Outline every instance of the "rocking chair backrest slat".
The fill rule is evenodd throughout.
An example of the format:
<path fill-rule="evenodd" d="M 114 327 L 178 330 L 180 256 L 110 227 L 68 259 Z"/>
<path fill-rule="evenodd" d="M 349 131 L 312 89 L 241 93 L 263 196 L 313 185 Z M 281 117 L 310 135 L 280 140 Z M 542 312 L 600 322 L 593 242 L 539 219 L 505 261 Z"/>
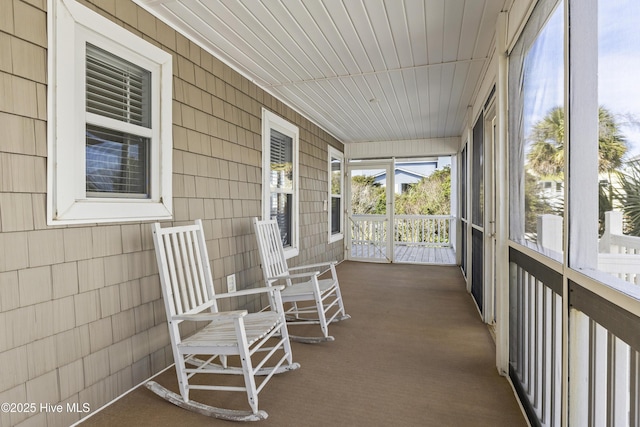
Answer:
<path fill-rule="evenodd" d="M 191 237 L 194 235 L 194 231 L 189 231 L 184 233 L 184 236 L 181 236 L 184 240 L 186 251 L 184 263 L 190 267 L 187 273 L 187 289 L 189 297 L 189 305 L 188 310 L 189 310 L 200 305 L 197 300 L 197 290 L 202 282 L 202 274 L 198 260 L 194 256 L 194 245 L 197 245 L 197 236 L 195 240 Z"/>
<path fill-rule="evenodd" d="M 184 236 L 184 233 L 176 233 L 176 250 L 175 252 L 178 258 L 177 260 L 179 283 L 182 299 L 182 307 L 183 311 L 188 311 L 193 305 L 193 301 L 190 300 L 189 292 L 192 288 L 193 285 L 191 281 L 192 264 L 190 264 L 186 252 L 186 248 Z"/>
<path fill-rule="evenodd" d="M 163 250 L 156 251 L 157 254 L 163 258 L 162 266 L 163 264 L 163 271 L 160 271 L 160 276 L 163 287 L 163 291 L 165 299 L 170 306 L 170 313 L 173 315 L 182 313 L 182 305 L 175 264 L 175 258 L 173 252 L 173 247 L 171 244 L 171 235 L 157 235 Z"/>
<path fill-rule="evenodd" d="M 257 237 L 260 255 L 263 263 L 262 268 L 265 278 L 276 277 L 287 274 L 288 268 L 278 226 L 275 220 L 258 221 L 257 218 L 254 218 L 254 226 Z"/>
<path fill-rule="evenodd" d="M 203 297 L 203 286 L 205 282 L 204 269 L 201 260 L 201 255 L 199 245 L 196 243 L 198 242 L 196 233 L 197 232 L 193 231 L 189 233 L 189 239 L 196 242 L 193 246 L 193 254 L 195 265 L 196 263 L 197 279 L 198 279 L 194 287 L 195 293 L 196 306 L 202 305 L 205 301 Z"/>
<path fill-rule="evenodd" d="M 195 225 L 163 229 L 157 224 L 153 225 L 154 240 L 156 245 L 156 254 L 161 267 L 159 271 L 163 289 L 163 295 L 171 315 L 179 315 L 185 313 L 208 302 L 211 306 L 213 311 L 217 313 L 217 305 L 212 301 L 214 294 L 212 278 L 208 263 L 206 245 L 201 221 L 197 220 Z"/>

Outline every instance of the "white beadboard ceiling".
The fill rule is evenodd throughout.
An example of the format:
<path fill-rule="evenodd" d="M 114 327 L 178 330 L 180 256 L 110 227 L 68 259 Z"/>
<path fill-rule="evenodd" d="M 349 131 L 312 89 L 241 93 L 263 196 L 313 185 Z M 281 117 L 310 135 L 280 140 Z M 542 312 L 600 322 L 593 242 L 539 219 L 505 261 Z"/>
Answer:
<path fill-rule="evenodd" d="M 344 143 L 419 140 L 460 136 L 467 108 L 477 91 L 494 45 L 495 25 L 499 11 L 506 9 L 513 0 L 133 0 L 210 51 L 262 87 L 321 126 Z"/>

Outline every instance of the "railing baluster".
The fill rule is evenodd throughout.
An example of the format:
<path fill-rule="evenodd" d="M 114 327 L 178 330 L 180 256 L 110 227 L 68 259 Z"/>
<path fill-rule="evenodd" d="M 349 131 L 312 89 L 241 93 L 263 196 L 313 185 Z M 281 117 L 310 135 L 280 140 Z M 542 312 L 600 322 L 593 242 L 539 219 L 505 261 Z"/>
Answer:
<path fill-rule="evenodd" d="M 524 337 L 525 341 L 525 373 L 524 377 L 527 392 L 530 396 L 531 388 L 531 365 L 530 360 L 532 356 L 531 335 L 531 325 L 533 322 L 533 314 L 531 308 L 531 297 L 530 284 L 532 277 L 527 271 L 526 275 L 525 290 L 525 302 L 526 306 L 525 315 L 525 333 Z"/>
<path fill-rule="evenodd" d="M 629 419 L 629 425 L 634 426 L 640 425 L 640 354 L 629 347 L 630 369 L 629 394 L 630 398 Z"/>
<path fill-rule="evenodd" d="M 562 410 L 562 393 L 560 392 L 562 383 L 562 350 L 563 346 L 562 335 L 562 328 L 563 306 L 562 298 L 560 295 L 553 293 L 553 332 L 553 377 L 550 389 L 552 396 L 553 416 L 551 425 L 558 426 L 561 424 Z"/>

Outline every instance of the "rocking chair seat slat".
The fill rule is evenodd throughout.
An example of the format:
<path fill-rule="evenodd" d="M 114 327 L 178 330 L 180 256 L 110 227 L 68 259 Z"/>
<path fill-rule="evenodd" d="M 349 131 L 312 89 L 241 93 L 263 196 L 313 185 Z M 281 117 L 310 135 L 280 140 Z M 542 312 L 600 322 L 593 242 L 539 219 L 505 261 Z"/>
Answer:
<path fill-rule="evenodd" d="M 212 322 L 193 335 L 183 340 L 179 345 L 180 348 L 186 348 L 218 346 L 238 346 L 234 322 L 232 321 L 222 321 L 220 322 Z M 280 314 L 276 312 L 268 312 L 252 313 L 243 317 L 246 335 L 249 346 L 269 333 L 277 325 L 280 318 Z"/>
<path fill-rule="evenodd" d="M 300 296 L 307 295 L 305 296 L 313 295 L 313 283 L 309 281 L 304 283 L 297 284 L 294 286 L 288 286 L 281 292 L 283 301 L 287 301 L 290 298 L 294 298 Z M 331 279 L 324 279 L 322 280 L 318 280 L 318 284 L 320 292 L 324 293 L 332 289 L 335 285 L 335 281 Z"/>

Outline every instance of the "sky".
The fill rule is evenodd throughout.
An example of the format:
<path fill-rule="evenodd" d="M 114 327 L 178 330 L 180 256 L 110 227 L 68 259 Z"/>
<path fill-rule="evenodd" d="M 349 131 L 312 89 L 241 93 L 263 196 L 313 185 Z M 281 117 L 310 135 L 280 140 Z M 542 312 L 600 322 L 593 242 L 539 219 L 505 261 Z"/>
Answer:
<path fill-rule="evenodd" d="M 631 155 L 640 155 L 640 79 L 638 75 L 640 71 L 640 33 L 638 29 L 640 25 L 640 0 L 599 0 L 599 20 L 598 27 L 599 49 L 599 76 L 598 80 L 599 96 L 599 102 L 617 115 L 623 131 L 628 140 Z"/>
<path fill-rule="evenodd" d="M 600 0 L 598 6 L 598 91 L 599 103 L 614 113 L 629 146 L 627 157 L 640 156 L 640 30 L 640 0 Z M 528 134 L 532 126 L 552 108 L 563 104 L 563 92 L 564 71 L 563 64 L 564 12 L 562 2 L 542 30 L 526 56 L 527 71 L 525 79 L 525 134 Z"/>

